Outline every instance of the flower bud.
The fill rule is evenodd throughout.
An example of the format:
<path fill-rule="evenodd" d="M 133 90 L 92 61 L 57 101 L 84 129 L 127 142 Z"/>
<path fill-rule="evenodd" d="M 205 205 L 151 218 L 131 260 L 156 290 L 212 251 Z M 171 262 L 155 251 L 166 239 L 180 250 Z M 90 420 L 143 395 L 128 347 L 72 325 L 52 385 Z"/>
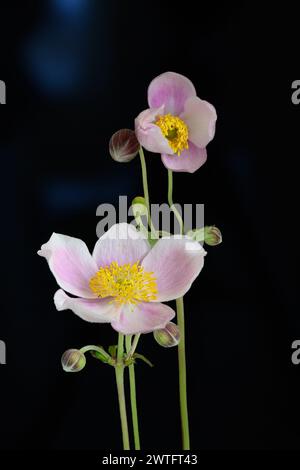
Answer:
<path fill-rule="evenodd" d="M 180 338 L 180 334 L 178 326 L 174 323 L 173 322 L 169 322 L 164 329 L 160 329 L 153 332 L 154 336 L 155 339 L 160 346 L 168 348 L 171 347 L 176 346 L 179 344 Z"/>
<path fill-rule="evenodd" d="M 211 246 L 215 246 L 221 243 L 222 241 L 222 235 L 220 230 L 215 226 L 206 226 L 204 230 L 204 240 L 206 244 Z"/>
<path fill-rule="evenodd" d="M 85 366 L 86 364 L 86 360 L 85 356 L 80 350 L 74 349 L 70 349 L 66 351 L 65 351 L 61 359 L 62 366 L 65 372 L 78 372 L 82 370 Z"/>
<path fill-rule="evenodd" d="M 110 140 L 109 145 L 109 151 L 111 156 L 115 161 L 123 163 L 131 161 L 137 154 L 139 150 L 140 145 L 137 139 L 134 131 L 129 129 L 122 129 L 113 134 Z"/>
<path fill-rule="evenodd" d="M 140 217 L 144 215 L 147 215 L 147 209 L 146 202 L 144 197 L 138 196 L 139 197 L 135 197 L 132 202 L 132 210 L 134 217 Z"/>

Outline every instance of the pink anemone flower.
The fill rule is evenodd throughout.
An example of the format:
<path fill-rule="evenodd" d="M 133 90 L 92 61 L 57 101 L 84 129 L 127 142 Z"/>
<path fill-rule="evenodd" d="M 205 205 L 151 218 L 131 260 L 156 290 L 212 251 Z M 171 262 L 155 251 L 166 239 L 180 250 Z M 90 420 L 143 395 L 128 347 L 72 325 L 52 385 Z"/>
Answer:
<path fill-rule="evenodd" d="M 139 114 L 135 121 L 135 131 L 140 144 L 148 151 L 161 154 L 165 167 L 176 172 L 186 172 L 193 173 L 205 163 L 207 157 L 206 146 L 213 139 L 215 132 L 215 125 L 217 117 L 215 109 L 212 105 L 196 96 L 196 92 L 194 86 L 190 80 L 184 76 L 173 72 L 166 72 L 155 78 L 150 84 L 148 90 L 148 100 L 149 108 Z"/>
<path fill-rule="evenodd" d="M 186 293 L 203 267 L 205 251 L 200 244 L 183 237 L 179 238 L 173 237 L 160 239 L 152 249 L 140 232 L 132 225 L 121 223 L 113 226 L 98 240 L 91 255 L 85 243 L 79 239 L 54 233 L 48 242 L 42 246 L 38 254 L 46 259 L 60 289 L 55 293 L 54 300 L 57 311 L 71 309 L 76 315 L 89 322 L 110 323 L 115 330 L 124 334 L 146 333 L 163 328 L 175 315 L 173 309 L 162 303 L 180 297 Z M 65 291 L 73 296 L 67 295 Z"/>

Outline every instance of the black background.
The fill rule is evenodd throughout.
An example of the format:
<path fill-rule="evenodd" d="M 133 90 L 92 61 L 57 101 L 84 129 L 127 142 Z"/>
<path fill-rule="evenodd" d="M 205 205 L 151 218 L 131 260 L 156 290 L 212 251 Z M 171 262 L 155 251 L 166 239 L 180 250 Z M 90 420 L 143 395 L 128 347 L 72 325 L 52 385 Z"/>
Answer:
<path fill-rule="evenodd" d="M 45 261 L 35 253 L 54 231 L 84 239 L 91 249 L 96 240 L 96 207 L 103 202 L 117 203 L 119 194 L 127 194 L 129 199 L 142 193 L 138 158 L 128 165 L 119 165 L 108 156 L 108 141 L 113 132 L 122 127 L 132 127 L 135 116 L 146 107 L 146 92 L 149 82 L 158 74 L 170 70 L 184 74 L 193 81 L 200 97 L 214 104 L 218 113 L 216 137 L 208 147 L 208 161 L 196 174 L 176 174 L 174 200 L 183 203 L 205 203 L 205 223 L 219 226 L 223 234 L 223 245 L 209 248 L 204 269 L 186 298 L 189 405 L 193 449 L 298 449 L 300 440 L 299 369 L 291 363 L 291 342 L 300 337 L 298 298 L 298 164 L 299 154 L 298 131 L 300 108 L 291 103 L 291 83 L 299 77 L 298 29 L 300 20 L 293 3 L 284 2 L 284 6 L 249 2 L 165 2 L 54 0 L 49 1 L 1 2 L 0 58 L 0 78 L 7 84 L 7 105 L 0 107 L 1 286 L 0 337 L 7 344 L 7 364 L 0 367 L 0 449 L 117 449 L 122 447 L 113 369 L 90 358 L 85 370 L 79 374 L 65 374 L 60 368 L 60 357 L 65 349 L 96 343 L 107 345 L 116 342 L 116 335 L 109 325 L 87 324 L 70 312 L 56 312 L 52 298 L 57 287 Z M 180 448 L 176 349 L 164 350 L 157 345 L 150 334 L 144 336 L 139 349 L 156 364 L 152 370 L 142 363 L 136 367 L 142 447 L 159 450 Z M 148 156 L 151 202 L 165 202 L 167 187 L 166 172 L 158 156 Z"/>

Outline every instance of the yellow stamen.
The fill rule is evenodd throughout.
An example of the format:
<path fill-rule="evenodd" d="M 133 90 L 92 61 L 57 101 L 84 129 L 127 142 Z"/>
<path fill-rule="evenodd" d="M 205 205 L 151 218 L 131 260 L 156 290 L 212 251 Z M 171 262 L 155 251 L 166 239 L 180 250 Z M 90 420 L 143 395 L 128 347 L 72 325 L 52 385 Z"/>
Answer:
<path fill-rule="evenodd" d="M 92 291 L 100 298 L 109 297 L 113 297 L 115 302 L 119 304 L 130 303 L 135 305 L 139 302 L 149 302 L 157 299 L 157 284 L 152 272 L 145 272 L 143 267 L 139 263 L 119 265 L 117 262 L 112 262 L 109 266 L 101 267 L 97 273 L 90 280 L 89 284 Z"/>
<path fill-rule="evenodd" d="M 180 155 L 183 150 L 188 149 L 188 128 L 184 121 L 178 117 L 170 114 L 164 115 L 158 115 L 155 123 L 161 130 L 164 136 L 167 138 L 172 149 L 177 155 Z"/>

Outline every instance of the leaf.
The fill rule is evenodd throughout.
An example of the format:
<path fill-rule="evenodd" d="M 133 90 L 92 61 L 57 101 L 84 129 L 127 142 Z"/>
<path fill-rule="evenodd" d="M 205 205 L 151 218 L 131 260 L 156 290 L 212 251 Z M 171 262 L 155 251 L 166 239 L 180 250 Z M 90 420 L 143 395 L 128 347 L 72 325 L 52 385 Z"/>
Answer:
<path fill-rule="evenodd" d="M 141 360 L 151 367 L 154 367 L 154 365 L 143 355 L 136 353 L 134 353 L 133 358 L 135 359 L 139 359 Z"/>

